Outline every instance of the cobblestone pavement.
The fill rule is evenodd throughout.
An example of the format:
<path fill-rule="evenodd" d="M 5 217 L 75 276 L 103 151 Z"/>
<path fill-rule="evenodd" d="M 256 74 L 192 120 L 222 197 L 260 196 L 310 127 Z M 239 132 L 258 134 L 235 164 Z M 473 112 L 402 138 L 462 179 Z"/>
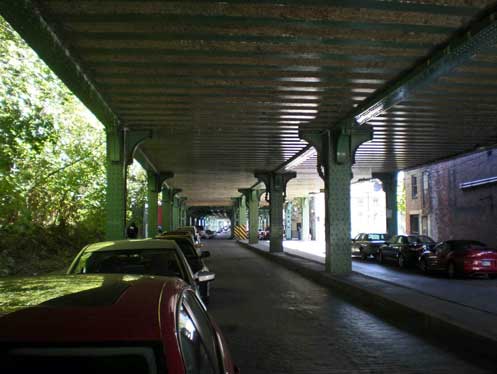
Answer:
<path fill-rule="evenodd" d="M 417 336 L 412 335 L 345 301 L 326 288 L 316 284 L 263 258 L 231 241 L 213 240 L 205 242 L 212 255 L 208 262 L 209 269 L 216 272 L 216 279 L 212 286 L 210 312 L 218 322 L 228 342 L 232 354 L 243 374 L 324 373 L 487 373 L 496 371 L 482 368 L 453 354 L 442 347 L 434 345 Z"/>

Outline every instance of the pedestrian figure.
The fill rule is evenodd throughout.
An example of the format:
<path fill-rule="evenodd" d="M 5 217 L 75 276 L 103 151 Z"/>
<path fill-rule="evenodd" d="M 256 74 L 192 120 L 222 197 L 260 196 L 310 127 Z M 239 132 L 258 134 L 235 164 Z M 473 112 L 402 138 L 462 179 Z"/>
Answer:
<path fill-rule="evenodd" d="M 138 235 L 138 228 L 134 222 L 133 222 L 128 226 L 127 231 L 127 238 L 130 239 L 136 239 Z"/>

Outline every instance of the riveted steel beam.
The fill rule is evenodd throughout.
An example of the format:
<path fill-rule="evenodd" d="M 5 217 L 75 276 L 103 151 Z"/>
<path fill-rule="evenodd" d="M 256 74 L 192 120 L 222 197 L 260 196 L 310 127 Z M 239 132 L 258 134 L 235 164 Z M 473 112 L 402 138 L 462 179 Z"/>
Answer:
<path fill-rule="evenodd" d="M 415 90 L 435 81 L 439 77 L 466 62 L 476 54 L 494 46 L 497 42 L 497 13 L 494 9 L 479 20 L 468 27 L 465 31 L 454 36 L 443 48 L 436 51 L 424 61 L 396 80 L 390 83 L 367 99 L 357 107 L 347 116 L 333 127 L 340 127 L 345 123 L 352 121 L 360 125 L 364 124 L 395 105 L 408 99 Z"/>
<path fill-rule="evenodd" d="M 54 72 L 68 87 L 93 113 L 106 127 L 117 126 L 118 119 L 75 58 L 45 20 L 35 4 L 29 0 L 5 0 L 0 2 L 0 13 L 15 29 L 21 36 L 51 68 Z"/>

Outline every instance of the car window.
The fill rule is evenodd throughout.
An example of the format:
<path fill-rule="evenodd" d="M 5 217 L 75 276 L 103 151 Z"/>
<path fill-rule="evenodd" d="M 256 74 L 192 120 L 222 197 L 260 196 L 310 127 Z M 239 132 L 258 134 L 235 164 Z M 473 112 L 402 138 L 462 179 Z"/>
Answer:
<path fill-rule="evenodd" d="M 186 374 L 214 374 L 215 370 L 208 355 L 207 350 L 200 336 L 198 329 L 182 302 L 180 305 L 178 316 L 178 332 L 182 356 L 185 367 Z"/>
<path fill-rule="evenodd" d="M 419 237 L 415 236 L 408 236 L 407 239 L 408 244 L 415 244 L 419 242 L 420 241 Z"/>
<path fill-rule="evenodd" d="M 370 241 L 377 240 L 385 240 L 385 235 L 383 234 L 367 234 L 367 240 L 372 240 Z"/>
<path fill-rule="evenodd" d="M 198 257 L 198 254 L 196 250 L 188 239 L 174 239 L 182 251 L 184 255 L 188 258 L 189 257 Z"/>
<path fill-rule="evenodd" d="M 101 251 L 85 253 L 81 256 L 72 273 L 83 273 L 87 274 L 102 273 L 134 274 L 147 275 L 176 276 L 186 280 L 184 270 L 175 251 L 162 249 L 161 250 L 149 249 L 135 250 L 109 251 Z"/>
<path fill-rule="evenodd" d="M 424 235 L 420 235 L 418 238 L 419 242 L 426 243 L 435 243 L 435 241 L 428 236 Z"/>
<path fill-rule="evenodd" d="M 179 309 L 178 328 L 182 353 L 184 360 L 187 374 L 208 373 L 220 373 L 220 359 L 217 346 L 217 339 L 213 328 L 206 313 L 192 292 L 185 292 Z"/>
<path fill-rule="evenodd" d="M 476 241 L 456 241 L 452 243 L 452 250 L 457 251 L 462 251 L 466 250 L 470 248 L 478 249 L 482 249 L 486 248 L 486 245 L 480 242 Z"/>

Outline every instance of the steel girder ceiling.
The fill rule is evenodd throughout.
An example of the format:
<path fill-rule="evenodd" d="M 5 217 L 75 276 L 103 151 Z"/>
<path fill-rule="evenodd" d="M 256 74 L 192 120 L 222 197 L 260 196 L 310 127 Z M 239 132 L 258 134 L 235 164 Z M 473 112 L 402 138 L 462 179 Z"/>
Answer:
<path fill-rule="evenodd" d="M 100 118 L 109 118 L 107 106 L 122 125 L 130 129 L 153 129 L 155 136 L 140 147 L 157 169 L 177 173 L 168 183 L 182 189 L 190 205 L 228 205 L 239 187 L 247 187 L 254 183 L 253 170 L 273 170 L 307 146 L 298 136 L 298 129 L 328 129 L 344 118 L 359 104 L 402 76 L 474 19 L 493 2 L 464 0 L 430 1 L 378 1 L 374 0 L 214 2 L 128 1 L 77 1 L 42 0 L 34 2 L 11 2 L 10 7 L 19 7 L 19 3 L 35 6 L 71 59 L 76 64 L 104 103 L 84 100 L 93 111 L 105 113 Z M 492 95 L 497 89 L 497 56 L 490 49 L 415 92 L 409 98 L 369 121 L 367 125 L 374 127 L 374 139 L 359 148 L 356 166 L 377 172 L 398 170 L 495 143 L 497 139 L 496 105 Z M 296 167 L 300 177 L 288 184 L 290 197 L 318 191 L 322 185 L 315 171 L 315 157 Z M 1 11 L 36 50 L 45 49 L 26 31 L 28 20 L 15 20 L 15 12 L 5 8 Z M 51 67 L 56 65 L 52 58 L 40 51 Z M 81 98 L 86 93 L 74 90 Z"/>

